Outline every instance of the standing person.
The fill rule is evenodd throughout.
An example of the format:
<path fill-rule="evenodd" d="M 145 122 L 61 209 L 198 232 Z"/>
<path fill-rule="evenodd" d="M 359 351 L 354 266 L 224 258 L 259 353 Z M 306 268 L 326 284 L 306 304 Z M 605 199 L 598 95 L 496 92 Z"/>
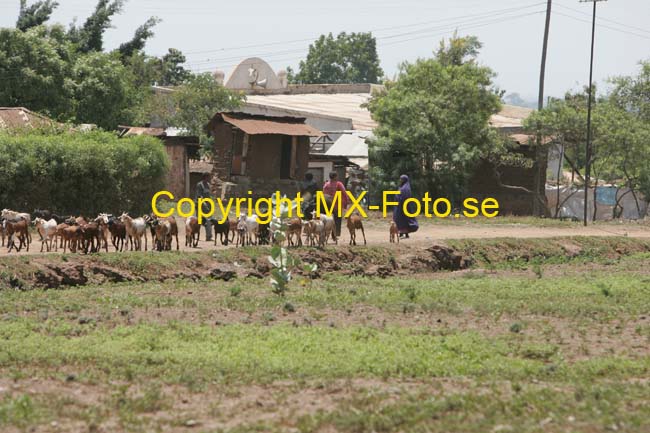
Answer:
<path fill-rule="evenodd" d="M 409 233 L 413 233 L 417 231 L 419 227 L 416 218 L 407 216 L 404 212 L 404 202 L 413 196 L 412 195 L 409 179 L 407 175 L 402 175 L 400 178 L 400 187 L 399 189 L 400 193 L 398 199 L 398 205 L 394 210 L 393 215 L 393 219 L 398 229 L 400 238 L 407 239 L 409 238 Z M 409 205 L 408 211 L 412 214 L 416 211 Z M 415 202 L 410 204 L 415 205 Z"/>
<path fill-rule="evenodd" d="M 303 216 L 309 220 L 311 216 L 311 212 L 315 209 L 315 205 L 316 195 L 319 188 L 317 182 L 313 179 L 313 174 L 309 172 L 305 174 L 305 179 L 302 183 L 301 188 L 301 195 L 304 200 L 302 209 Z"/>
<path fill-rule="evenodd" d="M 201 198 L 210 198 L 211 191 L 210 190 L 210 182 L 211 174 L 206 172 L 202 174 L 202 179 L 196 186 L 196 197 L 197 201 Z M 209 218 L 204 218 L 203 224 L 205 228 L 206 234 L 206 241 L 208 242 L 212 241 L 212 222 Z M 201 211 L 205 214 L 210 212 L 210 207 L 208 203 L 203 203 Z"/>
<path fill-rule="evenodd" d="M 341 223 L 343 214 L 348 205 L 348 199 L 345 187 L 338 179 L 338 174 L 335 172 L 331 172 L 329 176 L 329 180 L 323 187 L 323 192 L 328 205 L 334 204 L 334 209 L 335 211 L 333 216 L 335 221 L 337 239 L 341 234 Z M 336 200 L 336 195 L 337 191 L 340 191 L 341 201 L 341 214 L 338 214 L 338 204 Z"/>

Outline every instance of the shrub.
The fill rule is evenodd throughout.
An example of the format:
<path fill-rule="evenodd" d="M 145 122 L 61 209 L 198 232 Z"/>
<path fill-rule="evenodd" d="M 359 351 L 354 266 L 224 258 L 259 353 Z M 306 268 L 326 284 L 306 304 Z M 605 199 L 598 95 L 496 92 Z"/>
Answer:
<path fill-rule="evenodd" d="M 144 213 L 149 209 L 152 196 L 164 186 L 169 164 L 169 160 L 162 144 L 158 139 L 151 137 L 118 138 L 115 134 L 98 131 L 83 133 L 78 132 L 48 133 L 35 131 L 25 134 L 0 133 L 0 206 L 28 212 L 36 208 L 50 209 L 62 214 L 79 214 L 92 215 L 102 212 L 132 211 L 138 213 Z"/>

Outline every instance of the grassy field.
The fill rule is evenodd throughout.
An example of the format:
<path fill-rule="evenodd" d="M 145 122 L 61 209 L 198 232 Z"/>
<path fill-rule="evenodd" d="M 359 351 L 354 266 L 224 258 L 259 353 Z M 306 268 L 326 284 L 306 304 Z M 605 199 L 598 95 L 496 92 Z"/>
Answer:
<path fill-rule="evenodd" d="M 105 432 L 125 431 L 276 432 L 606 432 L 610 431 L 647 432 L 650 426 L 650 254 L 633 252 L 615 257 L 607 253 L 607 240 L 600 240 L 575 259 L 533 243 L 531 249 L 541 251 L 534 261 L 511 253 L 517 248 L 494 241 L 458 241 L 454 247 L 481 250 L 486 258 L 470 270 L 377 278 L 352 277 L 333 273 L 317 280 L 296 277 L 286 298 L 273 295 L 267 280 L 241 279 L 229 281 L 175 279 L 162 282 L 103 284 L 57 290 L 0 290 L 0 431 Z M 155 266 L 172 266 L 178 262 L 154 256 Z M 100 260 L 121 261 L 122 257 L 108 255 Z M 149 263 L 127 264 L 146 269 Z"/>

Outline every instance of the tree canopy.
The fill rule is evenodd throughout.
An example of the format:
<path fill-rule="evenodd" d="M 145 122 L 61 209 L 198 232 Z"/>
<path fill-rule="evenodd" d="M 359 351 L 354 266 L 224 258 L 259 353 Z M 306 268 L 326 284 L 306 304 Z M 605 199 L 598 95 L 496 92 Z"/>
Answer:
<path fill-rule="evenodd" d="M 641 70 L 637 76 L 614 77 L 611 81 L 613 88 L 609 94 L 597 95 L 592 116 L 592 182 L 589 187 L 604 183 L 629 188 L 634 195 L 641 191 L 646 197 L 650 197 L 650 166 L 645 162 L 650 151 L 650 124 L 648 116 L 650 112 L 650 63 L 641 63 Z M 578 183 L 584 185 L 585 151 L 587 131 L 587 89 L 577 92 L 568 92 L 562 99 L 553 99 L 542 111 L 534 113 L 526 122 L 527 129 L 534 133 L 540 132 L 545 136 L 550 137 L 564 149 L 564 163 L 574 174 Z"/>
<path fill-rule="evenodd" d="M 295 74 L 291 68 L 287 68 L 289 81 L 293 83 L 314 84 L 341 84 L 364 83 L 379 83 L 383 75 L 377 52 L 376 40 L 371 33 L 348 33 L 342 32 L 336 38 L 331 34 L 321 36 L 311 45 L 306 59 L 300 62 L 299 71 Z"/>
<path fill-rule="evenodd" d="M 490 68 L 478 65 L 475 60 L 480 46 L 477 39 L 472 37 L 461 38 L 455 37 L 439 49 L 432 59 L 420 59 L 413 63 L 402 63 L 397 80 L 387 82 L 385 91 L 374 96 L 368 104 L 373 117 L 379 124 L 375 132 L 375 139 L 370 143 L 371 175 L 377 190 L 384 190 L 396 184 L 399 175 L 406 173 L 414 176 L 416 189 L 434 194 L 446 194 L 447 198 L 457 197 L 464 184 L 469 169 L 495 140 L 495 134 L 488 124 L 489 118 L 500 110 L 500 97 L 492 82 L 495 75 Z"/>
<path fill-rule="evenodd" d="M 180 128 L 188 135 L 198 136 L 203 144 L 209 143 L 204 127 L 217 112 L 233 110 L 239 108 L 244 98 L 242 94 L 231 91 L 218 83 L 210 73 L 204 73 L 193 76 L 180 86 L 176 87 L 174 91 L 157 95 L 154 105 L 154 111 L 158 119 L 165 125 Z"/>
<path fill-rule="evenodd" d="M 181 85 L 191 74 L 182 67 L 186 59 L 180 51 L 172 48 L 161 58 L 145 55 L 144 50 L 147 41 L 154 35 L 153 28 L 161 21 L 153 16 L 136 29 L 134 36 L 111 52 L 104 52 L 103 36 L 115 15 L 122 12 L 124 0 L 98 0 L 94 10 L 81 26 L 74 23 L 67 29 L 59 25 L 48 25 L 49 18 L 59 3 L 51 0 L 40 0 L 28 5 L 26 0 L 21 0 L 19 15 L 15 29 L 6 28 L 0 29 L 0 99 L 3 105 L 23 106 L 64 122 L 93 123 L 107 129 L 114 129 L 120 124 L 148 123 L 148 112 L 152 96 L 151 84 Z"/>
<path fill-rule="evenodd" d="M 20 0 L 20 7 L 19 16 L 16 24 L 16 28 L 22 31 L 24 31 L 30 28 L 38 26 L 48 21 L 53 11 L 59 5 L 58 2 L 50 0 L 41 0 L 36 2 L 29 6 L 27 4 L 27 0 Z"/>

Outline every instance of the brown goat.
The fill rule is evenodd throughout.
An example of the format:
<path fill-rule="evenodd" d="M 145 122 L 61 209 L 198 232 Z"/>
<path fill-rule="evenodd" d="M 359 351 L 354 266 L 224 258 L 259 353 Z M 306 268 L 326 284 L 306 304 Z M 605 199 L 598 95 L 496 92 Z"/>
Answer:
<path fill-rule="evenodd" d="M 192 216 L 186 219 L 185 228 L 186 237 L 186 241 L 185 245 L 194 248 L 198 246 L 200 235 L 200 226 L 196 217 Z"/>
<path fill-rule="evenodd" d="M 94 222 L 91 223 L 80 225 L 81 230 L 82 244 L 84 250 L 84 254 L 91 253 L 99 252 L 101 247 L 102 233 L 103 231 L 100 227 L 99 223 Z M 107 252 L 107 246 L 106 249 Z"/>
<path fill-rule="evenodd" d="M 71 253 L 75 253 L 80 245 L 82 237 L 81 227 L 75 225 L 64 228 L 61 233 L 63 241 L 63 252 L 66 253 L 66 251 L 69 247 Z"/>
<path fill-rule="evenodd" d="M 368 244 L 366 243 L 365 231 L 363 225 L 362 218 L 359 214 L 354 214 L 347 218 L 347 227 L 349 231 L 350 235 L 350 240 L 349 244 L 357 246 L 356 239 L 356 230 L 361 230 L 364 240 L 364 245 Z"/>
<path fill-rule="evenodd" d="M 301 218 L 295 217 L 290 220 L 287 227 L 287 238 L 288 246 L 303 246 L 302 238 L 303 224 Z M 294 236 L 297 236 L 297 241 L 294 241 Z"/>
<path fill-rule="evenodd" d="M 178 236 L 179 232 L 178 225 L 176 219 L 172 216 L 171 216 L 167 218 L 167 220 L 171 227 L 170 233 L 169 244 L 169 250 L 171 250 L 172 237 L 173 238 L 175 238 L 176 242 L 176 249 L 179 250 L 179 241 Z"/>
<path fill-rule="evenodd" d="M 393 220 L 390 225 L 389 234 L 390 232 L 390 243 L 395 243 L 395 242 L 399 243 L 399 231 L 395 222 Z"/>
<path fill-rule="evenodd" d="M 235 241 L 235 238 L 237 234 L 238 222 L 235 218 L 235 220 L 230 219 L 228 220 L 229 226 L 229 230 L 232 235 L 229 241 L 231 243 Z"/>
<path fill-rule="evenodd" d="M 23 220 L 15 222 L 11 222 L 7 221 L 5 224 L 6 235 L 8 238 L 8 245 L 9 247 L 8 252 L 11 252 L 13 248 L 18 252 L 20 252 L 23 246 L 26 246 L 26 251 L 29 252 L 29 246 L 30 240 L 27 221 Z M 15 242 L 17 236 L 20 245 L 16 246 Z"/>

